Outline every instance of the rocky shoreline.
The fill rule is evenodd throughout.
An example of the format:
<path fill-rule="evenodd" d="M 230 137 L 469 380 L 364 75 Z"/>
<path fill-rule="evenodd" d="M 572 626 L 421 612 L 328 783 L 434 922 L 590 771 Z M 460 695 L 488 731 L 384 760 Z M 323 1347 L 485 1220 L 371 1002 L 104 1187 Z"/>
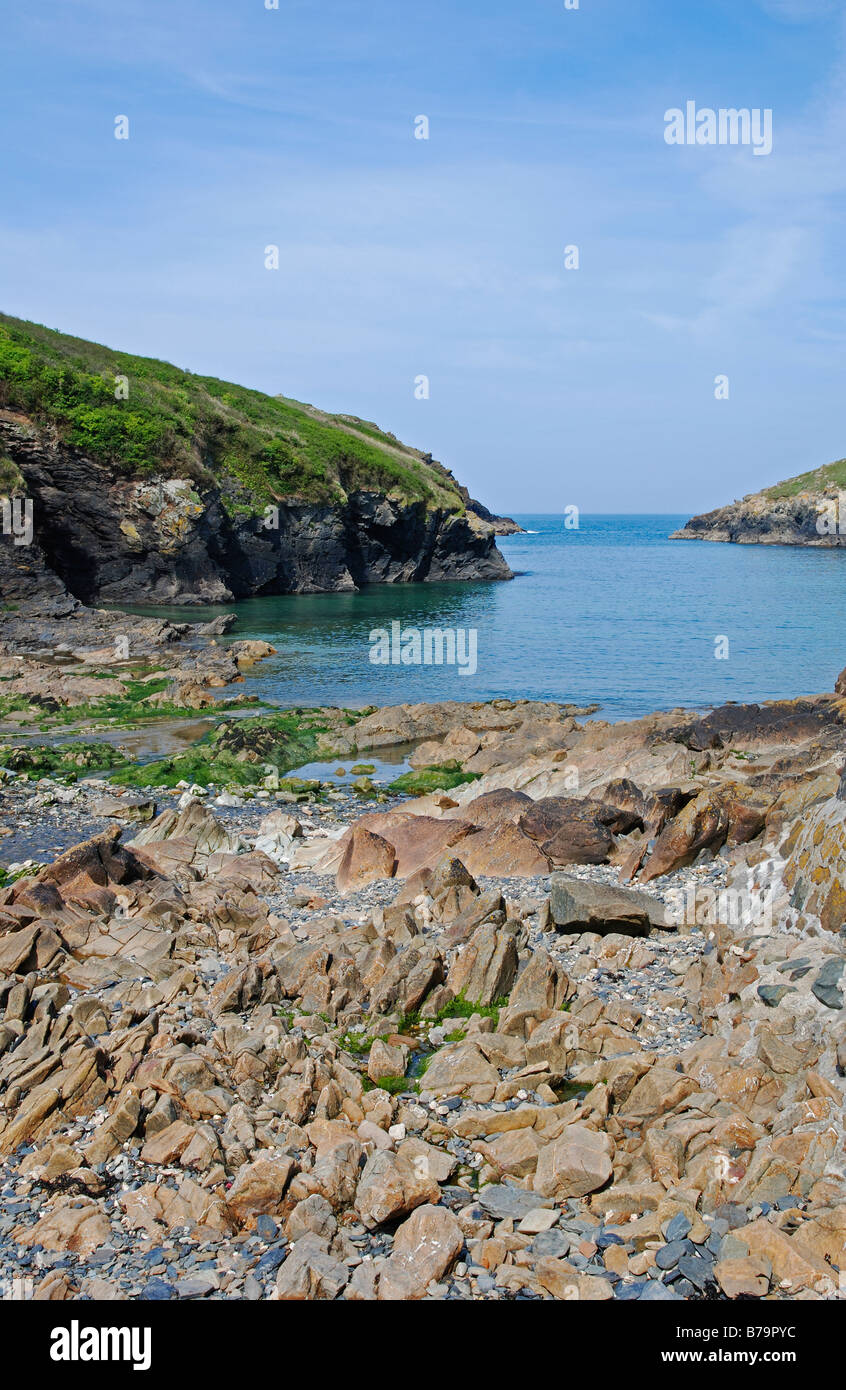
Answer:
<path fill-rule="evenodd" d="M 85 603 L 137 603 L 167 605 L 214 605 L 260 594 L 347 592 L 375 583 L 509 580 L 513 575 L 496 546 L 495 526 L 467 509 L 463 514 L 414 502 L 405 503 L 365 489 L 350 494 L 342 506 L 285 500 L 265 514 L 229 516 L 218 488 L 199 488 L 188 479 L 115 480 L 105 468 L 67 448 L 48 444 L 16 420 L 12 427 L 0 411 L 0 449 L 19 467 L 33 509 L 34 541 L 20 548 L 5 530 L 0 537 L 0 591 L 7 600 L 71 594 Z"/>
<path fill-rule="evenodd" d="M 164 362 L 130 355 L 0 313 L 0 493 L 4 518 L 0 536 L 0 594 L 8 603 L 71 596 L 87 604 L 208 605 L 261 595 L 348 592 L 377 583 L 507 580 L 513 575 L 496 545 L 496 536 L 521 530 L 511 519 L 494 516 L 431 454 L 406 445 L 375 423 L 186 372 Z"/>
<path fill-rule="evenodd" d="M 730 504 L 691 518 L 685 526 L 672 534 L 671 539 L 712 541 L 725 543 L 806 546 L 821 548 L 839 547 L 846 543 L 846 511 L 844 507 L 846 472 L 842 461 L 743 497 Z"/>
<path fill-rule="evenodd" d="M 696 714 L 681 709 L 614 726 L 571 707 L 514 701 L 292 712 L 207 705 L 216 689 L 226 698 L 263 644 L 217 645 L 224 633 L 60 606 L 39 620 L 9 615 L 3 654 L 0 939 L 0 1280 L 39 1300 L 564 1300 L 837 1299 L 846 1281 L 846 1152 L 844 1148 L 846 804 L 843 779 L 846 692 Z M 58 729 L 95 732 L 194 708 L 209 709 L 215 732 L 182 754 L 138 765 L 49 764 Z M 388 749 L 407 749 L 408 772 L 391 783 L 373 779 L 375 760 Z M 115 623 L 130 623 L 134 661 L 114 662 Z M 340 774 L 306 780 L 295 772 L 317 752 Z M 29 623 L 29 650 L 16 642 L 14 623 Z"/>

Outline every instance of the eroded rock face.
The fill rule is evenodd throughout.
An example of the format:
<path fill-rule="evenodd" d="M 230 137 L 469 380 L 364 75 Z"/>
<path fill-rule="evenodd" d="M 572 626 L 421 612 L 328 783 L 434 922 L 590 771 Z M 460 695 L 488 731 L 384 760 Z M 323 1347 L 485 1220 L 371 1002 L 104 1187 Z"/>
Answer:
<path fill-rule="evenodd" d="M 691 518 L 682 529 L 673 534 L 672 539 L 701 540 L 747 544 L 772 544 L 820 547 L 838 547 L 845 541 L 836 521 L 839 493 L 835 479 L 826 482 L 825 469 L 821 469 L 817 485 L 770 489 L 749 495 L 728 505 Z M 788 480 L 797 483 L 806 480 Z"/>
<path fill-rule="evenodd" d="M 0 411 L 0 444 L 22 473 L 27 496 L 33 500 L 36 547 L 13 547 L 5 537 L 0 537 L 0 574 L 9 595 L 31 597 L 69 592 L 84 602 L 213 604 L 260 593 L 303 593 L 350 591 L 365 583 L 509 579 L 512 573 L 497 548 L 495 528 L 468 510 L 464 515 L 416 502 L 402 502 L 368 490 L 350 490 L 343 505 L 310 504 L 291 499 L 278 505 L 278 527 L 267 529 L 260 506 L 252 516 L 231 516 L 220 489 L 183 478 L 123 479 L 78 451 L 50 440 L 18 418 Z"/>
<path fill-rule="evenodd" d="M 798 831 L 787 859 L 784 876 L 794 905 L 799 910 L 817 915 L 826 930 L 839 932 L 846 922 L 846 803 L 839 799 L 831 799 L 811 811 Z"/>

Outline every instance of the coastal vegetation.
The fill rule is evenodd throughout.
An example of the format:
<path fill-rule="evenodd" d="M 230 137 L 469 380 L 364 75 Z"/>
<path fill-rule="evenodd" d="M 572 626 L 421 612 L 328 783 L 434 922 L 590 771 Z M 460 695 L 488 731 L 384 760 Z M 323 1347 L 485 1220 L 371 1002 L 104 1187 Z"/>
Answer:
<path fill-rule="evenodd" d="M 236 516 L 288 498 L 325 503 L 343 503 L 349 493 L 364 488 L 406 501 L 420 501 L 456 514 L 464 513 L 465 501 L 452 476 L 426 454 L 402 444 L 395 436 L 351 415 L 331 415 L 313 406 L 181 369 L 164 361 L 123 352 L 0 313 L 0 408 L 21 412 L 39 426 L 52 426 L 65 444 L 126 475 L 139 478 L 166 475 L 192 478 L 199 487 L 216 485 L 224 491 L 227 508 Z M 0 460 L 0 490 L 17 482 L 17 469 L 8 460 Z"/>

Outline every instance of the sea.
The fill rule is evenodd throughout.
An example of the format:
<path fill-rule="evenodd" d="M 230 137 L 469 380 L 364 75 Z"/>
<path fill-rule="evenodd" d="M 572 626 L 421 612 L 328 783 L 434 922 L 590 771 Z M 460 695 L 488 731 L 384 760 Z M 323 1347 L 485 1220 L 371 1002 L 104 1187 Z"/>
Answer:
<path fill-rule="evenodd" d="M 668 536 L 688 519 L 681 515 L 581 515 L 575 529 L 564 515 L 517 515 L 525 533 L 500 538 L 500 548 L 516 577 L 511 582 L 377 585 L 352 594 L 258 597 L 223 607 L 167 609 L 168 616 L 195 622 L 233 611 L 238 619 L 228 638 L 261 638 L 273 644 L 278 654 L 255 666 L 240 689 L 288 707 L 322 705 L 350 707 L 449 700 L 525 699 L 600 706 L 599 718 L 618 720 L 678 707 L 701 709 L 732 701 L 752 702 L 831 690 L 846 661 L 846 550 L 671 541 Z M 422 655 L 426 630 L 455 633 L 462 664 L 414 662 L 417 632 Z M 432 638 L 430 656 L 436 656 L 439 638 Z"/>

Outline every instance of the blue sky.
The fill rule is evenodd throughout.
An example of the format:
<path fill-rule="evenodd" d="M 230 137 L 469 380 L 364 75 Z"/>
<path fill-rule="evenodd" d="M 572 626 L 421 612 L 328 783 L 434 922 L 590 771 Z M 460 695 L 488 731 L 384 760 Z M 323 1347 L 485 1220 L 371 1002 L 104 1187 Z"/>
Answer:
<path fill-rule="evenodd" d="M 1 61 L 3 189 L 0 211 L 0 308 L 79 335 L 371 419 L 440 458 L 488 504 L 505 511 L 698 511 L 846 453 L 841 405 L 844 394 L 844 193 L 846 189 L 846 29 L 841 4 L 818 0 L 581 0 L 577 11 L 556 0 L 279 0 L 278 11 L 253 0 L 57 0 L 26 6 L 6 3 Z M 665 110 L 692 100 L 700 107 L 773 108 L 774 150 L 767 158 L 733 147 L 672 148 L 663 141 Z M 416 401 L 412 383 L 420 373 L 430 378 L 431 398 Z M 280 270 L 263 268 L 267 244 L 280 246 Z M 564 269 L 564 247 L 579 245 L 580 269 Z M 430 140 L 412 138 L 417 115 L 429 117 Z M 130 140 L 113 139 L 118 114 L 130 119 Z M 714 379 L 729 376 L 729 400 L 714 400 Z"/>

